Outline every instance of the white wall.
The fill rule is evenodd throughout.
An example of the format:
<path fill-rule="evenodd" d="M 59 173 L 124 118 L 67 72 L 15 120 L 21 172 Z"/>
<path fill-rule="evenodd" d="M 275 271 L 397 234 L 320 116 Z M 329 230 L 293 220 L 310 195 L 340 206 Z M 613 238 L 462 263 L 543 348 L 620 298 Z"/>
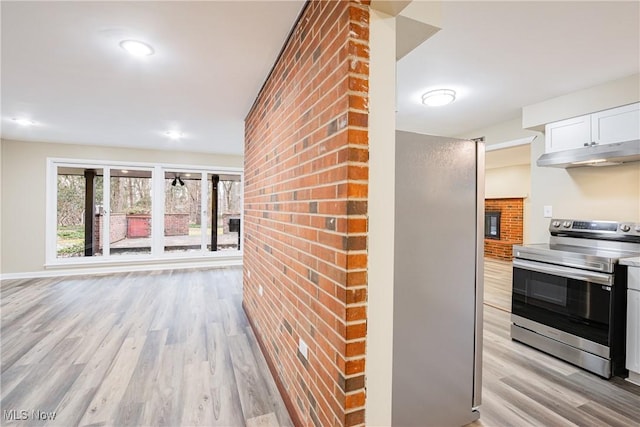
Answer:
<path fill-rule="evenodd" d="M 529 165 L 516 165 L 490 169 L 486 169 L 485 174 L 485 198 L 520 198 L 529 196 L 531 183 L 530 178 L 531 171 Z"/>
<path fill-rule="evenodd" d="M 1 231 L 0 244 L 5 249 L 2 253 L 1 264 L 1 274 L 38 272 L 44 270 L 45 258 L 45 209 L 46 187 L 46 159 L 50 157 L 95 160 L 105 160 L 211 166 L 243 167 L 243 157 L 169 151 L 144 150 L 78 145 L 42 143 L 2 140 L 1 145 Z"/>
<path fill-rule="evenodd" d="M 523 107 L 522 120 L 522 127 L 543 130 L 546 124 L 557 121 L 603 110 L 640 101 L 640 73 L 626 77 L 547 100 L 539 103 Z"/>
<path fill-rule="evenodd" d="M 543 206 L 550 205 L 553 209 L 553 216 L 559 218 L 594 220 L 611 220 L 640 222 L 640 162 L 630 163 L 617 166 L 599 167 L 584 167 L 565 169 L 546 167 L 536 167 L 535 162 L 544 152 L 544 139 L 533 141 L 531 152 L 531 196 L 528 229 L 529 233 L 528 243 L 547 242 L 549 238 L 548 230 L 549 219 L 543 217 Z"/>
<path fill-rule="evenodd" d="M 483 128 L 457 135 L 452 135 L 455 137 L 464 139 L 481 137 L 485 137 L 485 143 L 488 147 L 492 145 L 534 136 L 538 139 L 545 136 L 540 132 L 524 129 L 523 128 L 521 115 L 507 121 L 487 126 Z"/>
<path fill-rule="evenodd" d="M 531 172 L 529 164 L 521 164 L 519 165 L 507 166 L 495 168 L 487 168 L 485 172 L 485 199 L 498 198 L 524 198 L 523 225 L 523 240 L 525 244 L 530 243 L 529 228 L 529 220 L 531 199 L 529 196 L 531 189 Z M 487 152 L 488 156 L 498 152 Z"/>

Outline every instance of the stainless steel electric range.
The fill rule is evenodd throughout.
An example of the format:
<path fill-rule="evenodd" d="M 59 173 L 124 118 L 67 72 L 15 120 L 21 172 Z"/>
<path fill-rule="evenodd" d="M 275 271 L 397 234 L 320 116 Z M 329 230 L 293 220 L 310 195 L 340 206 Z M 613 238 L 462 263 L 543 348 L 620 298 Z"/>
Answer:
<path fill-rule="evenodd" d="M 640 223 L 605 221 L 589 221 L 565 219 L 552 219 L 549 228 L 551 236 L 548 244 L 534 244 L 514 247 L 511 338 L 522 342 L 606 378 L 624 373 L 627 272 L 627 267 L 619 264 L 620 259 L 640 254 Z"/>

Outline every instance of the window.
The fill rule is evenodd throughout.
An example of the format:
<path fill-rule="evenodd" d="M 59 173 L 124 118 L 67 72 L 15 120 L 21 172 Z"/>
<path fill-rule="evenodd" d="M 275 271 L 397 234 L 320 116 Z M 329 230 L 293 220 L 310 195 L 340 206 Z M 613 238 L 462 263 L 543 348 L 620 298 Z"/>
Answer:
<path fill-rule="evenodd" d="M 108 236 L 110 244 L 110 255 L 138 255 L 151 253 L 152 225 L 152 171 L 132 168 L 124 169 L 112 168 L 110 176 L 109 211 L 109 232 L 103 226 L 104 237 Z M 102 240 L 102 233 L 98 239 Z"/>
<path fill-rule="evenodd" d="M 194 172 L 166 171 L 164 178 L 165 206 L 164 221 L 164 252 L 201 252 L 203 235 L 202 230 L 203 213 L 202 206 L 203 202 L 202 187 L 202 174 Z"/>
<path fill-rule="evenodd" d="M 145 259 L 226 254 L 231 255 L 240 253 L 242 176 L 240 169 L 205 170 L 200 167 L 174 167 L 169 165 L 135 164 L 49 159 L 48 204 L 50 208 L 47 220 L 47 262 L 51 264 L 129 259 Z"/>
<path fill-rule="evenodd" d="M 56 216 L 56 257 L 60 258 L 102 256 L 102 251 L 96 238 L 100 226 L 98 218 L 98 214 L 103 196 L 103 170 L 99 168 L 85 167 L 86 168 L 59 167 L 56 176 L 57 203 Z"/>

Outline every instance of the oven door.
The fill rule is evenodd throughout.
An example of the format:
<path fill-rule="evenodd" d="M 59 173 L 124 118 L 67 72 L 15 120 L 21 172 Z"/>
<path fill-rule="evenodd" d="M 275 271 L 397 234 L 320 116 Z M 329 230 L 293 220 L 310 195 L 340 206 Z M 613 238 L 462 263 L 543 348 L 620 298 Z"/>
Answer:
<path fill-rule="evenodd" d="M 613 275 L 525 260 L 515 259 L 513 263 L 513 279 L 512 314 L 550 327 L 581 338 L 609 347 L 609 327 L 611 310 Z"/>

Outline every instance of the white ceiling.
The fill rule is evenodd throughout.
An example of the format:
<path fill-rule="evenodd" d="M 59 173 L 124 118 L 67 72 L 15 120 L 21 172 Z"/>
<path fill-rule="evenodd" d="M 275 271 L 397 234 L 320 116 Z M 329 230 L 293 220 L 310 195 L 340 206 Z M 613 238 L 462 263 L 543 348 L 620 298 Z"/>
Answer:
<path fill-rule="evenodd" d="M 2 2 L 2 64 L 2 137 L 7 139 L 119 146 L 236 154 L 243 154 L 244 119 L 286 39 L 305 1 L 291 1 L 163 2 Z M 156 50 L 153 56 L 142 58 L 132 57 L 118 46 L 122 39 L 135 39 L 147 42 Z M 184 132 L 184 138 L 177 142 L 169 140 L 163 133 L 171 128 Z M 37 126 L 21 127 L 10 119 L 24 116 L 35 121 Z"/>
<path fill-rule="evenodd" d="M 186 2 L 2 2 L 2 137 L 9 139 L 241 154 L 243 150 L 243 121 L 305 1 L 266 1 Z M 523 2 L 443 1 L 443 29 L 398 63 L 398 125 L 400 129 L 451 136 L 458 135 L 518 117 L 523 106 L 590 86 L 640 72 L 640 2 Z M 458 90 L 458 101 L 438 109 L 422 106 L 419 96 L 429 88 L 446 87 Z M 127 55 L 117 44 L 124 38 L 136 38 L 152 44 L 157 54 L 142 60 Z M 39 124 L 28 129 L 19 126 L 10 120 L 25 115 Z M 169 141 L 163 133 L 171 128 L 186 134 L 180 142 Z"/>
<path fill-rule="evenodd" d="M 522 107 L 574 91 L 640 72 L 640 2 L 592 2 L 522 1 L 476 2 L 447 1 L 442 4 L 442 30 L 398 62 L 398 103 L 397 125 L 400 129 L 447 136 L 455 136 L 513 119 L 520 115 Z M 458 99 L 452 104 L 442 107 L 427 107 L 421 104 L 421 95 L 429 89 L 450 88 L 458 91 Z"/>

